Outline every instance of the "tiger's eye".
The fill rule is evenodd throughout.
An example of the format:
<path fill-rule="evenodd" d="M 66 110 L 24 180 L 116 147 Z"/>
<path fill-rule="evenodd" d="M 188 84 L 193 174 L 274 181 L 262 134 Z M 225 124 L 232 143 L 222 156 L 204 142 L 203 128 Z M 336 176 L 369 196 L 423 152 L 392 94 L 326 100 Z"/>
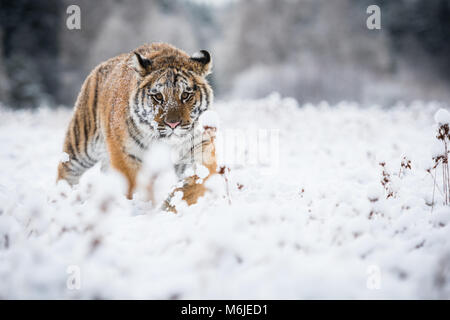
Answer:
<path fill-rule="evenodd" d="M 163 95 L 160 93 L 158 93 L 154 95 L 155 99 L 161 102 L 162 100 L 163 102 Z"/>
<path fill-rule="evenodd" d="M 183 92 L 181 96 L 183 100 L 184 99 L 187 99 L 188 98 L 190 94 L 187 92 Z"/>

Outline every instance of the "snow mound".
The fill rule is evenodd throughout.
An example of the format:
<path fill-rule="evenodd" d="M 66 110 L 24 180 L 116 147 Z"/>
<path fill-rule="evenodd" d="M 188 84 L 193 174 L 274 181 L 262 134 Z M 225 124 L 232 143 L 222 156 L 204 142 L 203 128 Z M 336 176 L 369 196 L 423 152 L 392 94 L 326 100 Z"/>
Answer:
<path fill-rule="evenodd" d="M 208 127 L 215 128 L 219 128 L 219 117 L 217 113 L 213 111 L 210 110 L 206 110 L 199 118 L 199 123 L 203 128 Z"/>
<path fill-rule="evenodd" d="M 145 187 L 147 181 L 155 178 L 155 198 L 162 199 L 176 181 L 170 168 L 170 155 L 164 147 L 155 148 L 147 156 L 141 179 L 143 195 L 128 201 L 124 195 L 126 185 L 122 177 L 114 171 L 102 172 L 99 165 L 88 171 L 77 186 L 72 189 L 64 181 L 55 185 L 56 171 L 71 111 L 42 109 L 35 112 L 0 109 L 0 275 L 0 298 L 45 298 L 91 299 L 95 298 L 208 299 L 280 299 L 348 298 L 373 299 L 450 298 L 450 279 L 447 271 L 450 266 L 450 210 L 443 203 L 438 189 L 432 206 L 433 178 L 427 170 L 435 134 L 434 114 L 441 107 L 435 103 L 416 103 L 410 106 L 395 106 L 390 109 L 362 108 L 353 103 L 343 102 L 332 106 L 325 103 L 299 106 L 295 100 L 274 94 L 262 100 L 236 100 L 216 103 L 215 108 L 221 120 L 221 131 L 240 133 L 223 136 L 228 147 L 217 151 L 239 153 L 238 161 L 226 164 L 231 170 L 227 175 L 227 198 L 220 192 L 210 192 L 192 207 L 180 206 L 178 215 L 163 212 L 148 199 Z M 206 183 L 213 190 L 224 188 L 224 177 L 218 175 Z M 398 173 L 405 153 L 412 164 L 407 173 Z M 382 186 L 381 158 L 385 164 L 386 188 Z M 439 110 L 435 121 L 447 121 L 449 116 Z M 207 173 L 200 168 L 194 168 L 201 179 Z M 387 189 L 395 191 L 395 195 L 386 199 Z M 270 161 L 277 154 L 277 162 Z M 181 201 L 179 194 L 173 201 Z"/>
<path fill-rule="evenodd" d="M 434 118 L 436 123 L 439 124 L 449 124 L 450 122 L 450 113 L 445 109 L 441 108 L 435 113 Z"/>

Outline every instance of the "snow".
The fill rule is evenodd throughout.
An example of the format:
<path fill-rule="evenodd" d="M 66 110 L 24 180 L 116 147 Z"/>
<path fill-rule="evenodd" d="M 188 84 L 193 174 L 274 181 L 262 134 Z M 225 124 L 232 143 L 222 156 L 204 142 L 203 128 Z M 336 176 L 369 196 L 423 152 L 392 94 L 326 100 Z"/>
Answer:
<path fill-rule="evenodd" d="M 199 118 L 199 122 L 200 126 L 204 127 L 219 128 L 219 117 L 217 113 L 214 111 L 208 110 L 204 112 L 203 112 Z"/>
<path fill-rule="evenodd" d="M 200 51 L 195 52 L 193 55 L 192 53 L 192 58 L 199 59 L 204 58 L 204 53 Z"/>
<path fill-rule="evenodd" d="M 60 161 L 63 163 L 68 162 L 70 159 L 69 153 L 68 155 L 66 152 L 62 152 L 60 157 Z"/>
<path fill-rule="evenodd" d="M 375 182 L 375 183 L 370 184 L 367 189 L 367 196 L 370 201 L 374 202 L 379 200 L 383 195 L 383 190 L 381 185 L 379 182 Z"/>
<path fill-rule="evenodd" d="M 168 145 L 160 143 L 154 143 L 144 157 L 142 167 L 140 173 L 137 178 L 137 189 L 138 197 L 143 200 L 148 200 L 154 197 L 161 202 L 166 198 L 172 187 L 177 181 L 176 175 L 172 167 L 174 156 Z M 153 191 L 153 195 L 150 195 L 148 187 L 152 183 L 159 187 Z"/>
<path fill-rule="evenodd" d="M 55 184 L 57 164 L 60 160 L 64 134 L 70 118 L 70 110 L 12 111 L 0 108 L 0 283 L 0 298 L 52 298 L 75 299 L 110 298 L 188 299 L 207 298 L 213 299 L 290 298 L 296 299 L 337 298 L 379 299 L 450 298 L 450 208 L 442 205 L 442 197 L 437 189 L 433 211 L 431 206 L 433 179 L 427 171 L 435 138 L 434 114 L 441 106 L 437 103 L 417 102 L 408 106 L 398 104 L 387 110 L 376 106 L 364 108 L 350 102 L 299 106 L 295 100 L 274 95 L 260 100 L 217 101 L 214 108 L 220 117 L 222 130 L 245 132 L 225 137 L 237 137 L 245 148 L 238 160 L 228 164 L 230 197 L 225 196 L 223 176 L 216 176 L 205 183 L 214 190 L 192 207 L 180 206 L 178 215 L 165 212 L 138 194 L 132 201 L 125 198 L 126 185 L 123 177 L 112 170 L 101 172 L 99 165 L 88 171 L 73 190 L 64 182 Z M 142 172 L 149 179 L 158 173 L 157 190 L 160 198 L 176 180 L 163 161 L 170 156 L 163 146 L 147 158 L 156 160 Z M 397 196 L 387 199 L 380 183 L 382 170 L 379 161 L 385 162 Z M 399 176 L 400 164 L 405 154 L 411 162 L 411 169 Z M 258 133 L 262 131 L 278 139 L 278 144 L 273 144 Z M 272 161 L 271 154 L 278 154 L 278 163 Z M 223 147 L 222 152 L 237 149 Z M 181 195 L 176 195 L 174 201 L 180 201 Z"/>
<path fill-rule="evenodd" d="M 209 170 L 204 166 L 200 164 L 196 166 L 196 173 L 199 178 L 202 179 L 206 178 L 209 174 Z"/>
<path fill-rule="evenodd" d="M 435 114 L 434 117 L 436 123 L 439 124 L 449 124 L 450 122 L 450 113 L 445 109 L 440 108 Z"/>

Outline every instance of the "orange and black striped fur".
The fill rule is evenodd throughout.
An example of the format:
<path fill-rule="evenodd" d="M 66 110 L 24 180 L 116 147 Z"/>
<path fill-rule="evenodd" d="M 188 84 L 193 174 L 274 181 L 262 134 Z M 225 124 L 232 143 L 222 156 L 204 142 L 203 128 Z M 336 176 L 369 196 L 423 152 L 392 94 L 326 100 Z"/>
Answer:
<path fill-rule="evenodd" d="M 66 136 L 63 149 L 69 156 L 69 160 L 58 165 L 58 180 L 64 179 L 71 185 L 76 184 L 83 173 L 99 161 L 109 164 L 123 174 L 128 182 L 128 198 L 131 198 L 136 185 L 136 178 L 142 163 L 143 154 L 155 140 L 165 141 L 174 146 L 185 145 L 186 140 L 193 141 L 194 128 L 201 113 L 208 109 L 213 99 L 212 89 L 205 78 L 210 72 L 212 64 L 210 54 L 204 50 L 190 56 L 183 51 L 163 42 L 142 46 L 130 53 L 117 56 L 97 66 L 86 79 L 77 98 L 73 115 Z M 216 165 L 214 141 L 214 134 L 207 130 L 198 142 L 203 147 L 192 146 L 191 150 L 200 150 L 202 162 L 209 170 L 209 175 L 216 173 Z M 184 178 L 183 187 L 177 191 L 183 191 L 183 199 L 189 204 L 195 203 L 206 190 L 203 183 L 195 183 L 199 180 L 194 176 Z M 175 164 L 176 173 L 182 178 L 186 167 L 186 161 L 179 165 Z"/>

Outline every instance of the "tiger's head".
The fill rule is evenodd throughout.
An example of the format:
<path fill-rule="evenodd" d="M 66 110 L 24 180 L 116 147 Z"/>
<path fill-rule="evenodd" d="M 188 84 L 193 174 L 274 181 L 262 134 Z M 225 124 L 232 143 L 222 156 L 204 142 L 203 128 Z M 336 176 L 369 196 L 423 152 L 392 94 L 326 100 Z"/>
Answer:
<path fill-rule="evenodd" d="M 212 63 L 210 54 L 206 50 L 202 50 L 190 56 L 183 51 L 166 44 L 152 44 L 151 46 L 141 47 L 131 54 L 131 66 L 137 73 L 137 89 L 134 93 L 130 104 L 141 125 L 148 125 L 153 131 L 155 135 L 161 138 L 182 137 L 189 133 L 202 112 L 207 110 L 213 98 L 213 92 L 205 77 L 211 72 Z"/>

